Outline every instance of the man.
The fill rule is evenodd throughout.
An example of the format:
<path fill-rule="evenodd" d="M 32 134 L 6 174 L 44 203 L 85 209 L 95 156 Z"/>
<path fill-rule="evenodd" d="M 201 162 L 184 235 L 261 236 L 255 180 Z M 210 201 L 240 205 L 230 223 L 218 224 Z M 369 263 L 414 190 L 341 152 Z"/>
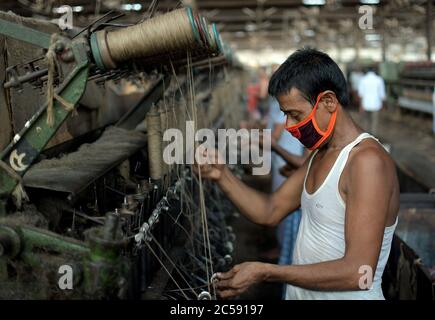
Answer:
<path fill-rule="evenodd" d="M 247 86 L 246 91 L 247 101 L 247 105 L 248 117 L 250 122 L 259 120 L 261 116 L 260 112 L 258 109 L 260 86 L 255 77 L 252 77 L 249 84 Z"/>
<path fill-rule="evenodd" d="M 434 85 L 433 92 L 432 100 L 433 104 L 433 123 L 432 132 L 434 132 L 435 134 L 435 87 Z"/>
<path fill-rule="evenodd" d="M 265 67 L 260 67 L 258 72 L 259 84 L 259 97 L 258 108 L 262 116 L 266 115 L 269 107 L 268 90 L 268 88 L 269 78 Z"/>
<path fill-rule="evenodd" d="M 374 68 L 369 68 L 367 73 L 363 76 L 359 83 L 358 88 L 358 94 L 360 98 L 361 102 L 361 107 L 364 112 L 364 116 L 366 123 L 366 127 L 370 128 L 371 134 L 376 135 L 378 130 L 379 116 L 379 112 L 382 108 L 382 103 L 386 96 L 385 91 L 385 87 L 384 80 L 374 72 Z"/>
<path fill-rule="evenodd" d="M 214 157 L 214 164 L 206 164 L 196 168 L 205 177 L 215 181 L 229 198 L 247 218 L 259 224 L 275 226 L 290 213 L 301 207 L 302 217 L 293 257 L 293 265 L 278 265 L 256 262 L 247 262 L 234 266 L 229 272 L 217 274 L 217 287 L 220 295 L 225 298 L 241 294 L 253 284 L 263 281 L 275 281 L 287 283 L 287 299 L 384 299 L 381 288 L 381 278 L 389 254 L 399 206 L 399 187 L 394 163 L 382 146 L 371 136 L 360 129 L 345 110 L 348 101 L 346 81 L 337 64 L 326 54 L 312 49 L 302 49 L 291 55 L 272 76 L 269 86 L 269 94 L 277 98 L 281 109 L 287 116 L 287 129 L 314 153 L 277 191 L 270 195 L 263 194 L 247 186 L 234 176 L 226 166 L 216 161 L 217 154 L 209 150 L 207 154 Z"/>
<path fill-rule="evenodd" d="M 351 103 L 356 106 L 360 106 L 360 100 L 358 92 L 359 86 L 361 80 L 364 76 L 363 72 L 359 70 L 354 70 L 352 71 L 351 71 L 349 76 L 350 88 L 350 95 Z"/>

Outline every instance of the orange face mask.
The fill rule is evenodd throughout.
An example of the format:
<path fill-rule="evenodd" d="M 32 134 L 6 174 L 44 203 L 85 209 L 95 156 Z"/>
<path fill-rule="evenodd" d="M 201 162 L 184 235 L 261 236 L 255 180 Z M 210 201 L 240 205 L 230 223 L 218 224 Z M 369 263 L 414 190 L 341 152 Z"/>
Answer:
<path fill-rule="evenodd" d="M 310 150 L 313 150 L 319 147 L 331 134 L 335 125 L 337 110 L 332 113 L 328 126 L 326 131 L 322 131 L 318 126 L 315 119 L 315 114 L 320 100 L 324 93 L 320 93 L 318 97 L 316 103 L 308 117 L 303 120 L 295 125 L 287 127 L 286 130 L 292 134 L 296 138 L 306 147 Z"/>

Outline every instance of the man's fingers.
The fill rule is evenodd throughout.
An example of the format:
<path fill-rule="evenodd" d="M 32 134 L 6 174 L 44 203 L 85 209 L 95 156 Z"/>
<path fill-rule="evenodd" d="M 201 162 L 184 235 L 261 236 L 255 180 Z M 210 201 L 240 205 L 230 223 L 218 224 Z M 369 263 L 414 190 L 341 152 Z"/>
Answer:
<path fill-rule="evenodd" d="M 236 290 L 225 290 L 221 291 L 218 291 L 219 296 L 222 298 L 227 298 L 232 297 L 237 295 Z"/>
<path fill-rule="evenodd" d="M 212 170 L 212 169 L 211 165 L 205 164 L 196 164 L 192 166 L 194 167 L 193 168 L 195 173 L 199 173 L 200 170 L 201 172 L 201 174 L 205 174 Z"/>
<path fill-rule="evenodd" d="M 217 278 L 220 280 L 226 280 L 232 278 L 234 276 L 235 272 L 234 268 L 232 269 L 227 272 L 223 273 L 224 272 L 217 273 Z"/>
<path fill-rule="evenodd" d="M 231 281 L 231 279 L 227 280 L 221 280 L 216 283 L 216 287 L 219 289 L 230 288 L 232 288 Z"/>
<path fill-rule="evenodd" d="M 246 290 L 240 289 L 230 289 L 226 290 L 218 290 L 218 295 L 222 298 L 228 298 L 232 297 L 237 296 L 244 292 Z"/>

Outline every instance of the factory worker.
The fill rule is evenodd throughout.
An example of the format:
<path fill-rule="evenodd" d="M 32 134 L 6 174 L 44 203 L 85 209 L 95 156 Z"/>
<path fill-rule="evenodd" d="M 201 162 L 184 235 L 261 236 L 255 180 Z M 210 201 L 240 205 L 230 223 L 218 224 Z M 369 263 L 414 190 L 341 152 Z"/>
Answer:
<path fill-rule="evenodd" d="M 384 80 L 374 72 L 374 68 L 368 68 L 368 72 L 363 76 L 359 83 L 358 88 L 358 94 L 360 98 L 361 108 L 363 111 L 364 118 L 366 123 L 366 128 L 368 128 L 373 135 L 376 135 L 378 131 L 379 121 L 379 113 L 383 106 L 383 102 L 386 96 Z"/>
<path fill-rule="evenodd" d="M 262 281 L 273 281 L 287 284 L 286 299 L 384 299 L 381 287 L 381 279 L 389 255 L 399 207 L 399 187 L 394 162 L 375 137 L 365 132 L 357 126 L 345 109 L 348 105 L 348 92 L 345 78 L 337 65 L 327 54 L 311 49 L 301 49 L 292 54 L 273 75 L 269 84 L 269 94 L 277 99 L 281 109 L 287 116 L 286 129 L 307 148 L 313 151 L 307 161 L 289 177 L 277 191 L 271 194 L 263 194 L 249 187 L 233 175 L 227 166 L 217 161 L 219 154 L 213 150 L 203 151 L 214 162 L 194 167 L 202 172 L 202 177 L 215 181 L 240 212 L 255 223 L 274 227 L 290 213 L 301 207 L 302 216 L 291 265 L 279 265 L 257 262 L 246 262 L 236 265 L 229 272 L 217 274 L 217 289 L 222 298 L 240 295 L 251 286 Z"/>

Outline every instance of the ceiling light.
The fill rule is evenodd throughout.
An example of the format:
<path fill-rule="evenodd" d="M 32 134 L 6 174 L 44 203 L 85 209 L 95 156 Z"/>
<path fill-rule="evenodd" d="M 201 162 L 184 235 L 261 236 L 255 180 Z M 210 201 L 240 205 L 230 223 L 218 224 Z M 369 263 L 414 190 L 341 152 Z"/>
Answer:
<path fill-rule="evenodd" d="M 83 6 L 73 6 L 72 8 L 73 12 L 77 12 L 75 13 L 81 12 L 85 9 L 84 8 Z"/>
<path fill-rule="evenodd" d="M 366 34 L 365 37 L 366 40 L 369 41 L 378 41 L 382 40 L 382 35 L 378 34 Z"/>
<path fill-rule="evenodd" d="M 252 32 L 257 30 L 257 25 L 252 23 L 249 23 L 245 25 L 245 30 L 249 32 Z"/>
<path fill-rule="evenodd" d="M 255 18 L 256 16 L 256 12 L 249 8 L 245 7 L 243 9 L 242 7 L 242 12 L 252 18 Z"/>
<path fill-rule="evenodd" d="M 314 37 L 315 35 L 315 31 L 311 29 L 308 29 L 304 30 L 304 35 L 308 37 Z"/>
<path fill-rule="evenodd" d="M 52 11 L 56 14 L 65 13 L 65 11 L 64 6 L 60 7 L 54 7 Z"/>
<path fill-rule="evenodd" d="M 131 4 L 125 4 L 121 5 L 121 9 L 125 11 L 140 11 L 142 9 L 142 5 L 139 3 L 133 3 Z"/>
<path fill-rule="evenodd" d="M 360 0 L 360 3 L 365 4 L 379 4 L 380 2 L 380 0 Z"/>
<path fill-rule="evenodd" d="M 304 5 L 325 5 L 326 0 L 304 0 L 302 1 Z"/>

